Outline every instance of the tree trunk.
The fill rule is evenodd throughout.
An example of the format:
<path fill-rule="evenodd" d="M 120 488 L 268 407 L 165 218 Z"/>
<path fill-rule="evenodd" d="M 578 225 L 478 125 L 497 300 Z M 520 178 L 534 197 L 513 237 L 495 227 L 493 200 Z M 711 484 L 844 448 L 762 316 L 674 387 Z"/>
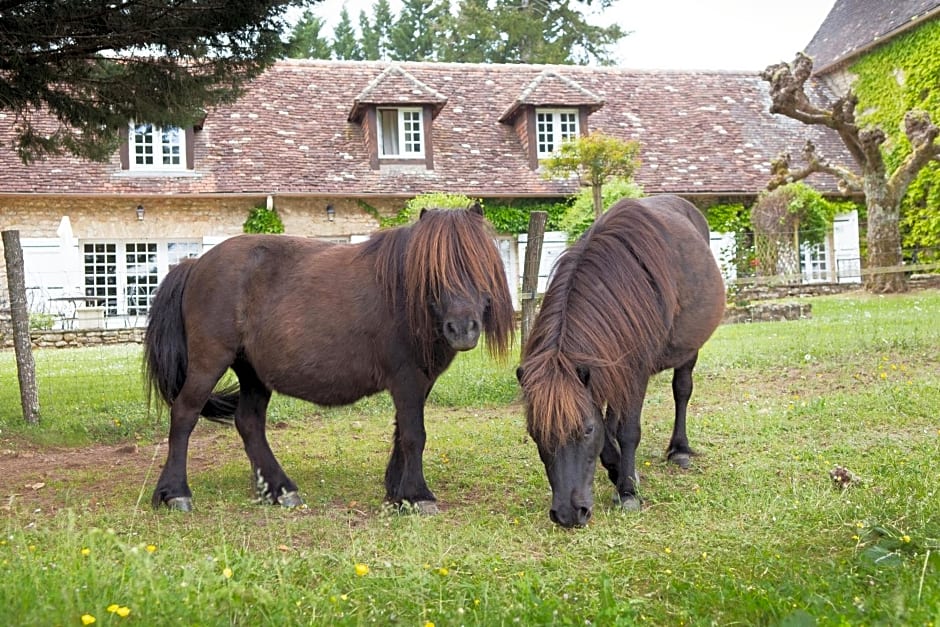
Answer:
<path fill-rule="evenodd" d="M 28 423 L 38 423 L 40 418 L 38 391 L 29 328 L 29 317 L 26 297 L 24 263 L 18 231 L 2 231 L 2 239 L 7 269 L 7 277 L 13 330 L 14 346 L 23 415 Z"/>
<path fill-rule="evenodd" d="M 884 270 L 890 268 L 898 268 L 902 263 L 899 223 L 900 199 L 894 199 L 889 196 L 886 183 L 883 176 L 865 175 L 865 191 L 868 216 L 867 221 L 867 277 L 865 283 L 866 289 L 873 293 L 892 293 L 908 291 L 906 275 L 900 270 Z"/>
<path fill-rule="evenodd" d="M 602 186 L 598 184 L 594 184 L 592 187 L 592 196 L 595 214 L 595 219 L 600 218 L 603 212 Z"/>

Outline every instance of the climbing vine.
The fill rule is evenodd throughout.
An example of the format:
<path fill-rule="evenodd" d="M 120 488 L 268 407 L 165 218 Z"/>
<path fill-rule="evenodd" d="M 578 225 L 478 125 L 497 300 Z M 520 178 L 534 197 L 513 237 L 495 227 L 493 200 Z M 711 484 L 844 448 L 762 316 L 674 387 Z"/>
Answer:
<path fill-rule="evenodd" d="M 854 89 L 859 98 L 860 119 L 863 123 L 880 126 L 889 137 L 884 146 L 887 165 L 893 170 L 910 154 L 911 147 L 902 129 L 903 116 L 908 110 L 919 109 L 928 112 L 935 123 L 940 122 L 940 90 L 937 83 L 940 72 L 940 20 L 931 20 L 875 49 L 849 68 L 857 77 Z M 935 162 L 922 169 L 910 186 L 901 206 L 901 225 L 902 247 L 909 249 L 940 246 L 940 166 Z"/>

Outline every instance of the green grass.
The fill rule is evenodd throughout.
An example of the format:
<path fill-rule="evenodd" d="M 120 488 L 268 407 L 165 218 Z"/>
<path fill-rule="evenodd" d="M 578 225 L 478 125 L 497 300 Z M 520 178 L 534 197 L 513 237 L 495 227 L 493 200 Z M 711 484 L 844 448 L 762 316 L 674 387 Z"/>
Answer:
<path fill-rule="evenodd" d="M 0 518 L 0 607 L 7 623 L 25 625 L 80 625 L 83 613 L 95 616 L 96 624 L 275 625 L 351 624 L 524 625 L 740 624 L 777 625 L 940 625 L 940 323 L 940 291 L 885 297 L 858 295 L 814 298 L 812 318 L 802 321 L 722 326 L 702 351 L 690 413 L 690 440 L 699 453 L 690 471 L 680 471 L 661 459 L 671 429 L 672 401 L 667 374 L 650 383 L 638 460 L 644 510 L 623 514 L 610 506 L 612 489 L 601 470 L 597 472 L 595 517 L 588 528 L 566 532 L 548 522 L 549 488 L 516 399 L 514 360 L 496 365 L 481 351 L 460 355 L 429 398 L 425 471 L 444 511 L 435 518 L 393 514 L 382 508 L 382 479 L 390 443 L 393 410 L 384 393 L 347 408 L 327 410 L 279 396 L 272 405 L 270 439 L 280 461 L 300 486 L 309 508 L 289 511 L 255 505 L 250 500 L 247 463 L 234 430 L 202 422 L 195 435 L 211 443 L 190 475 L 197 510 L 188 515 L 148 509 L 149 497 L 164 457 L 165 416 L 146 412 L 139 375 L 139 347 L 37 352 L 43 421 L 37 428 L 21 424 L 15 384 L 0 388 L 0 447 L 9 455 L 66 443 L 74 457 L 136 440 L 141 452 L 121 467 L 47 468 L 39 489 L 2 482 Z M 836 464 L 850 469 L 859 480 L 844 491 L 834 487 L 828 473 Z M 12 353 L 1 353 L 0 380 L 15 382 Z M 106 609 L 113 604 L 131 610 L 126 619 Z"/>

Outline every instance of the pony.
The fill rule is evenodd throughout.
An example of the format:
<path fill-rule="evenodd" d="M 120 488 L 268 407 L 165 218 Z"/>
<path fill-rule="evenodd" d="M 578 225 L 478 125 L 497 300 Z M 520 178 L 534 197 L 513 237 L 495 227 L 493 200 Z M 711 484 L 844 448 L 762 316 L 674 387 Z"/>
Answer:
<path fill-rule="evenodd" d="M 154 295 L 144 340 L 144 365 L 150 399 L 156 394 L 171 408 L 167 458 L 152 496 L 153 506 L 190 512 L 193 506 L 186 468 L 188 441 L 200 415 L 213 420 L 234 422 L 248 456 L 260 501 L 287 507 L 303 505 L 296 485 L 286 474 L 271 451 L 265 432 L 266 410 L 273 391 L 325 406 L 344 405 L 387 389 L 396 408 L 392 448 L 385 474 L 385 500 L 393 505 L 409 504 L 422 513 L 437 513 L 436 498 L 426 483 L 423 470 L 425 400 L 438 377 L 449 367 L 457 352 L 475 348 L 482 333 L 491 356 L 505 358 L 513 341 L 514 310 L 493 231 L 477 204 L 467 210 L 424 210 L 415 224 L 379 231 L 360 244 L 333 244 L 308 238 L 279 235 L 241 235 L 225 240 L 197 259 L 183 261 L 170 270 Z M 218 387 L 219 382 L 230 369 L 238 384 Z"/>
<path fill-rule="evenodd" d="M 721 321 L 726 300 L 723 280 L 710 249 L 708 224 L 695 206 L 679 197 L 664 195 L 644 199 L 620 199 L 559 258 L 522 354 L 516 374 L 523 392 L 527 429 L 536 444 L 552 490 L 551 520 L 562 527 L 585 526 L 593 513 L 592 482 L 598 456 L 617 492 L 615 500 L 625 510 L 639 509 L 635 456 L 641 433 L 640 418 L 649 378 L 655 374 L 673 368 L 672 388 L 675 405 L 675 422 L 666 457 L 686 469 L 693 454 L 686 436 L 686 410 L 692 390 L 692 375 L 700 349 Z"/>

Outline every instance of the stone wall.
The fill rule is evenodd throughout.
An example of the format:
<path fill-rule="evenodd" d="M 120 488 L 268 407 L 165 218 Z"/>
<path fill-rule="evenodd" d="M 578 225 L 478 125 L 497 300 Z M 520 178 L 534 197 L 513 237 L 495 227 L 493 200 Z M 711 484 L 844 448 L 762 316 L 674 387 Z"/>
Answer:
<path fill-rule="evenodd" d="M 789 303 L 761 303 L 742 306 L 730 306 L 726 309 L 723 322 L 727 324 L 738 323 L 794 320 L 810 318 L 812 309 L 810 303 L 801 303 L 791 302 Z"/>
<path fill-rule="evenodd" d="M 58 330 L 60 331 L 44 330 L 32 331 L 30 335 L 33 348 L 76 348 L 116 344 L 143 343 L 145 328 L 123 328 L 119 329 Z M 12 349 L 14 345 L 8 321 L 6 325 L 0 320 L 0 349 Z"/>

